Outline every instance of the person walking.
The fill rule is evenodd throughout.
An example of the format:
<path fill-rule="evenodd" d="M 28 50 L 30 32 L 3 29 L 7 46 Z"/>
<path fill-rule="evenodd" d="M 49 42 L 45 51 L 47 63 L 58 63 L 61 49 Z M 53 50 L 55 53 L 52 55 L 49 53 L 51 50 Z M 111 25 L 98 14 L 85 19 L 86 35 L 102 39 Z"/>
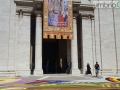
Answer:
<path fill-rule="evenodd" d="M 99 62 L 96 62 L 95 67 L 96 77 L 98 77 L 99 73 L 100 67 L 98 63 Z"/>
<path fill-rule="evenodd" d="M 87 64 L 87 70 L 86 74 L 91 74 L 92 76 L 91 68 L 88 62 Z"/>

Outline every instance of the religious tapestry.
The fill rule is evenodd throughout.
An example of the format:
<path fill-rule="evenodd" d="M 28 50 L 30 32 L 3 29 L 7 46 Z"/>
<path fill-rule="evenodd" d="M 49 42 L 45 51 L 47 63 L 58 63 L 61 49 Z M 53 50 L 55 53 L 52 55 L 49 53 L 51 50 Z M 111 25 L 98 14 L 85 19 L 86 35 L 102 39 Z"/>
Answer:
<path fill-rule="evenodd" d="M 63 38 L 64 39 L 71 39 L 73 38 L 72 31 L 73 33 L 72 24 L 72 17 L 73 19 L 72 12 L 72 0 L 44 0 L 43 11 L 44 11 L 43 18 L 43 38 L 48 38 L 49 35 L 49 38 L 54 39 L 56 36 L 56 39 L 61 39 L 61 35 Z"/>

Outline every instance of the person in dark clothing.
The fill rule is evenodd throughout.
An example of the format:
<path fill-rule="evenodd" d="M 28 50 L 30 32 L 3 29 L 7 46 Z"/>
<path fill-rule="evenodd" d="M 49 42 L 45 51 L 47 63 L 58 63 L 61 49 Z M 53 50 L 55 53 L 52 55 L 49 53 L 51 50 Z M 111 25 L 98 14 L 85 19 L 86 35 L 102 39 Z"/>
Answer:
<path fill-rule="evenodd" d="M 71 68 L 71 64 L 69 62 L 68 65 L 66 72 L 68 74 L 70 74 Z"/>
<path fill-rule="evenodd" d="M 97 63 L 99 62 L 96 62 L 95 67 L 96 77 L 98 77 L 99 72 L 100 68 L 99 64 Z"/>
<path fill-rule="evenodd" d="M 86 74 L 91 74 L 92 76 L 91 70 L 91 68 L 88 62 L 87 66 L 87 70 Z"/>

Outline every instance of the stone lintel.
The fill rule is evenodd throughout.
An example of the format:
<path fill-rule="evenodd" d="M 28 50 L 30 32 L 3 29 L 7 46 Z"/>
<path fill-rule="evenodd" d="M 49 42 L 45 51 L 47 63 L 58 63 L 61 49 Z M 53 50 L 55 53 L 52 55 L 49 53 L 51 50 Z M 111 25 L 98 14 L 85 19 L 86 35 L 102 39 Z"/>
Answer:
<path fill-rule="evenodd" d="M 23 16 L 31 16 L 31 13 L 27 13 L 25 12 L 24 11 Z"/>

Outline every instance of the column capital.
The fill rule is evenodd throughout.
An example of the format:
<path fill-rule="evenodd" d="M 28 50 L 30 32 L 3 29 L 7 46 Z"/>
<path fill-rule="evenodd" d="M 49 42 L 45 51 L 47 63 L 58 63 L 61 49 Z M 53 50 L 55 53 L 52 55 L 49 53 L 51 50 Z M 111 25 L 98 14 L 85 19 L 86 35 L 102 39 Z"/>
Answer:
<path fill-rule="evenodd" d="M 35 11 L 35 15 L 38 17 L 42 17 L 42 12 L 40 11 Z"/>
<path fill-rule="evenodd" d="M 73 18 L 73 24 L 76 24 L 76 18 Z"/>
<path fill-rule="evenodd" d="M 73 19 L 76 19 L 76 17 L 73 17 Z"/>
<path fill-rule="evenodd" d="M 36 14 L 36 17 L 42 17 L 41 14 Z"/>

